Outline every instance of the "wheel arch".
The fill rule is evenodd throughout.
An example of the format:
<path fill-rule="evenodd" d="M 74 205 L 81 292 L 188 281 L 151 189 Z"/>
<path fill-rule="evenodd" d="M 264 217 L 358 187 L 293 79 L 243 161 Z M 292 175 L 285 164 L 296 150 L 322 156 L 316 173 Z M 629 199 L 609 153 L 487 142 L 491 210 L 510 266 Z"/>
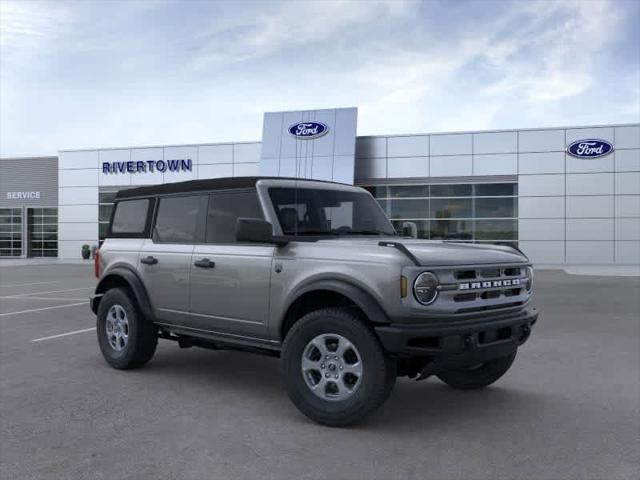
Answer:
<path fill-rule="evenodd" d="M 291 327 L 304 315 L 321 308 L 336 307 L 343 307 L 354 308 L 370 322 L 374 324 L 383 324 L 390 323 L 388 316 L 379 303 L 373 296 L 361 288 L 357 286 L 342 280 L 320 280 L 307 285 L 296 292 L 293 299 L 287 306 L 279 327 L 280 340 L 284 340 Z"/>
<path fill-rule="evenodd" d="M 91 306 L 93 312 L 97 313 L 100 302 L 103 296 L 109 289 L 116 288 L 128 288 L 133 294 L 137 304 L 144 316 L 149 319 L 154 319 L 153 310 L 147 292 L 142 281 L 136 272 L 128 265 L 123 264 L 112 267 L 108 273 L 101 278 L 96 287 L 94 295 L 92 299 Z"/>

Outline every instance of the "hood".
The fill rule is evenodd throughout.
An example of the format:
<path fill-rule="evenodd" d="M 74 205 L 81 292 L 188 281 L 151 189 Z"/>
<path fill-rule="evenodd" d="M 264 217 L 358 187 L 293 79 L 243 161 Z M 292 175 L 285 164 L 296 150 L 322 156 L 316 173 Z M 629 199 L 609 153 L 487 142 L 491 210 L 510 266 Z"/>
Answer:
<path fill-rule="evenodd" d="M 521 263 L 529 261 L 526 256 L 510 246 L 446 242 L 396 237 L 345 237 L 322 241 L 329 242 L 343 243 L 350 246 L 379 248 L 378 243 L 382 241 L 399 243 L 405 246 L 418 260 L 422 266 L 440 266 L 486 264 L 498 264 Z"/>
<path fill-rule="evenodd" d="M 407 248 L 420 262 L 424 266 L 484 264 L 503 264 L 528 262 L 528 258 L 512 247 L 500 245 L 472 244 L 464 243 L 449 243 L 438 241 L 423 241 L 412 239 L 403 239 L 399 242 L 404 244 Z"/>

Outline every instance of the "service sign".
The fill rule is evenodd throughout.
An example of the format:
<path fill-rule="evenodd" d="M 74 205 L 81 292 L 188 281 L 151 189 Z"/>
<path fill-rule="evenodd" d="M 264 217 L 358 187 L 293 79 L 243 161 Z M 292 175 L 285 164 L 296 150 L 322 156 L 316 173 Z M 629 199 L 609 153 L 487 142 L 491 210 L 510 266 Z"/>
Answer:
<path fill-rule="evenodd" d="M 570 155 L 578 158 L 591 159 L 602 157 L 611 153 L 614 149 L 613 145 L 607 141 L 599 139 L 586 139 L 582 140 L 578 140 L 570 144 L 567 148 L 567 153 Z"/>
<path fill-rule="evenodd" d="M 31 200 L 40 199 L 41 197 L 40 191 L 11 191 L 6 194 L 7 200 Z"/>
<path fill-rule="evenodd" d="M 299 139 L 308 140 L 318 138 L 328 133 L 329 128 L 326 124 L 318 122 L 302 122 L 291 125 L 288 130 L 289 134 Z"/>

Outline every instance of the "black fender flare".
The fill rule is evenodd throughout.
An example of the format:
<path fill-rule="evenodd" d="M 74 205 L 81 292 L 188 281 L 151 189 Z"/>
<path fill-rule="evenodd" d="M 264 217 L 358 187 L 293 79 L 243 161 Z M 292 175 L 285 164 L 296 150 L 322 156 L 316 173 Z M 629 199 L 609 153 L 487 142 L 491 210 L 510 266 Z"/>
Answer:
<path fill-rule="evenodd" d="M 288 303 L 285 309 L 281 323 L 284 321 L 292 305 L 302 296 L 307 293 L 318 290 L 327 290 L 340 294 L 349 299 L 357 306 L 361 309 L 370 321 L 375 324 L 389 324 L 391 322 L 388 316 L 377 300 L 369 293 L 360 287 L 343 280 L 331 279 L 318 280 L 313 281 L 294 291 L 292 295 L 293 300 Z"/>
<path fill-rule="evenodd" d="M 155 317 L 148 294 L 141 279 L 132 267 L 126 264 L 119 264 L 112 266 L 108 271 L 100 280 L 95 289 L 95 293 L 91 302 L 92 312 L 97 313 L 99 303 L 103 295 L 108 290 L 107 286 L 116 278 L 119 282 L 124 281 L 131 290 L 144 317 L 153 321 Z"/>

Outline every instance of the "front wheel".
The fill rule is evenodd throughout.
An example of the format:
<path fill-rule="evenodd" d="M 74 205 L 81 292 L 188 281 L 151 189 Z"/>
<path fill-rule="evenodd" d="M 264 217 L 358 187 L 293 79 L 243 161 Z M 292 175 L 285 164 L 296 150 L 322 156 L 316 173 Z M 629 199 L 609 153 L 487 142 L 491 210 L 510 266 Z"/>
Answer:
<path fill-rule="evenodd" d="M 453 388 L 465 390 L 480 389 L 485 387 L 493 383 L 503 376 L 509 369 L 515 360 L 516 354 L 516 350 L 513 353 L 504 357 L 489 361 L 470 368 L 450 371 L 437 374 L 437 377 L 442 381 Z"/>
<path fill-rule="evenodd" d="M 328 308 L 311 312 L 300 319 L 287 334 L 281 353 L 281 369 L 284 383 L 291 399 L 298 409 L 308 417 L 319 423 L 331 426 L 342 427 L 358 422 L 381 406 L 388 397 L 395 383 L 396 373 L 395 361 L 387 358 L 377 338 L 368 326 L 353 313 L 345 309 Z"/>

